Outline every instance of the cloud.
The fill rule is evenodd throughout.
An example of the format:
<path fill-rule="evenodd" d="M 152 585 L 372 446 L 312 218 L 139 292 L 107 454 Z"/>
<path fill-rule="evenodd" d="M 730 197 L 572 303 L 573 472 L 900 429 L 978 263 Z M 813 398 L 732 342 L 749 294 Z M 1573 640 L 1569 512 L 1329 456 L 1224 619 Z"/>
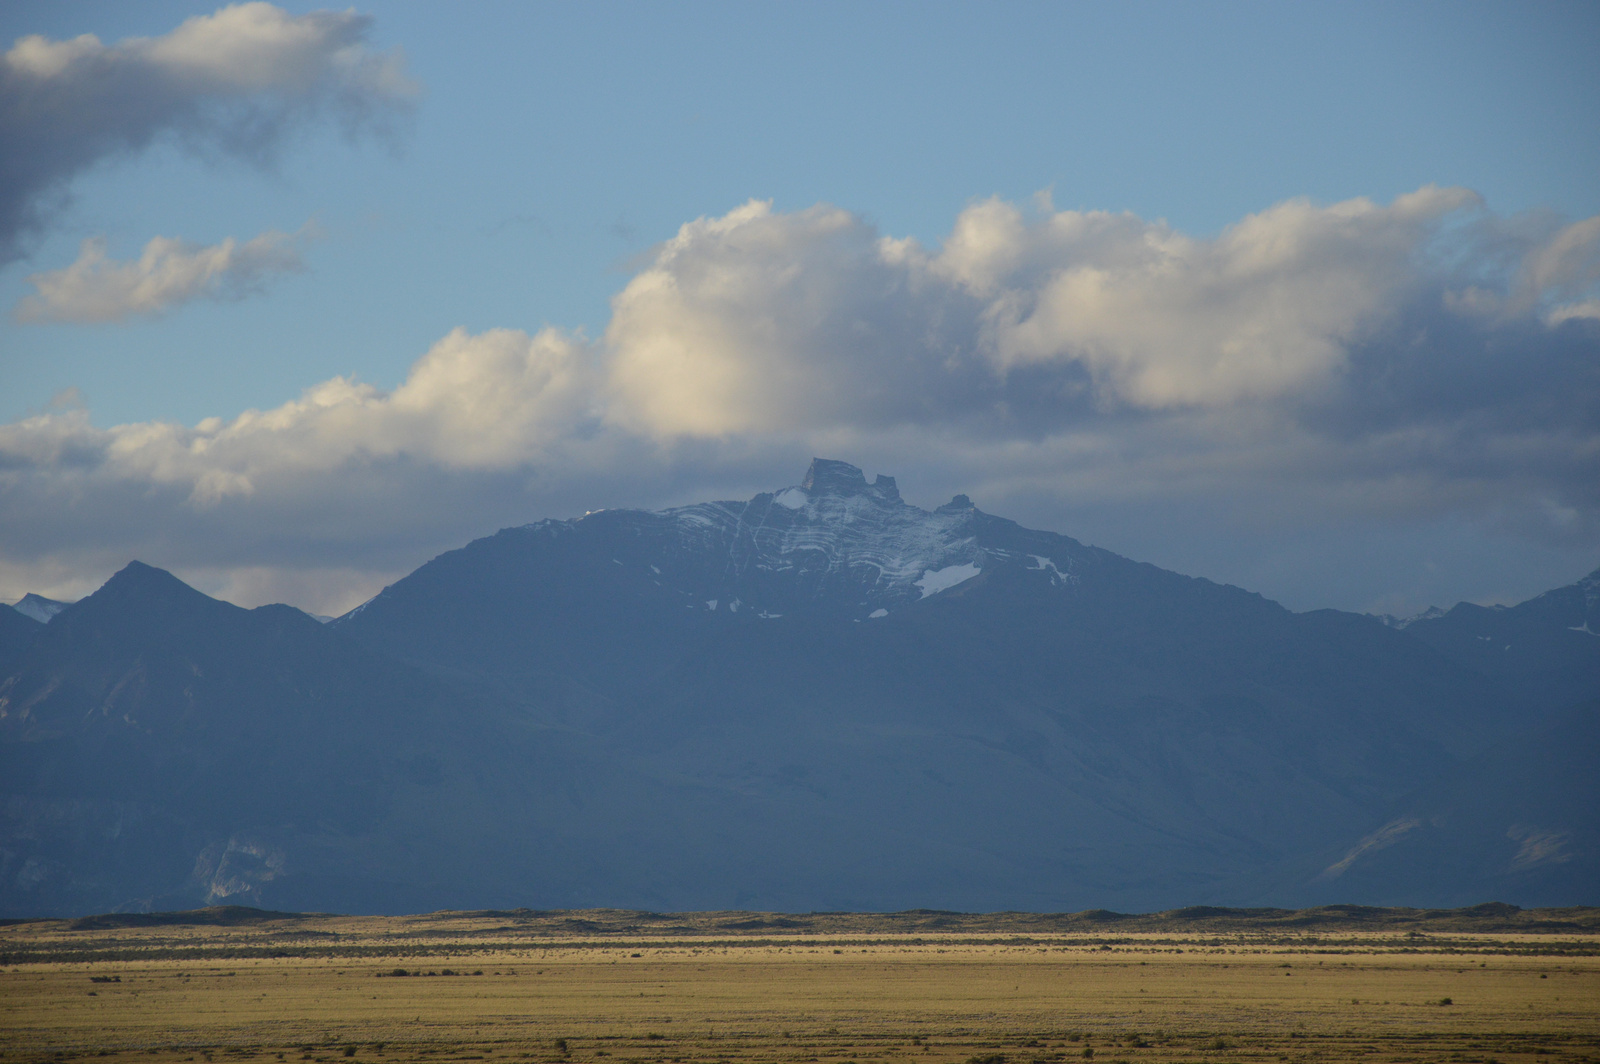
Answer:
<path fill-rule="evenodd" d="M 297 234 L 266 232 L 242 244 L 230 237 L 217 245 L 198 246 L 177 238 L 157 237 L 148 242 L 138 260 L 121 262 L 108 258 L 103 237 L 84 240 L 77 261 L 64 269 L 31 275 L 26 279 L 37 291 L 19 301 L 13 315 L 22 323 L 92 323 L 120 321 L 134 315 L 155 315 L 197 299 L 232 300 L 260 292 L 277 275 L 305 270 L 298 246 L 317 235 L 310 225 Z"/>
<path fill-rule="evenodd" d="M 163 138 L 202 155 L 228 155 L 259 163 L 268 162 L 288 132 L 328 116 L 348 135 L 390 135 L 417 95 L 398 52 L 375 53 L 363 45 L 372 20 L 357 13 L 320 11 L 295 17 L 270 4 L 257 2 L 227 6 L 210 15 L 192 17 L 161 38 L 130 38 L 108 46 L 91 34 L 60 42 L 39 36 L 22 37 L 0 57 L 0 142 L 7 145 L 5 166 L 0 167 L 0 264 L 21 256 L 20 240 L 41 228 L 65 201 L 71 178 L 99 161 L 139 153 Z"/>
<path fill-rule="evenodd" d="M 1129 214 L 1025 209 L 996 199 L 972 204 L 936 250 L 882 236 L 855 214 L 826 206 L 784 215 L 759 202 L 684 226 L 615 299 L 606 341 L 609 420 L 648 437 L 723 440 L 783 433 L 873 447 L 897 439 L 908 457 L 943 449 L 952 462 L 1065 498 L 1235 494 L 1247 509 L 1305 511 L 1309 520 L 1356 512 L 1410 519 L 1466 510 L 1590 541 L 1600 525 L 1600 363 L 1593 317 L 1600 219 L 1497 218 L 1468 190 L 1427 187 L 1384 206 L 1361 198 L 1327 206 L 1292 200 L 1241 220 L 1212 239 L 1197 239 Z"/>
<path fill-rule="evenodd" d="M 1002 200 L 977 203 L 961 214 L 949 239 L 933 253 L 912 242 L 882 238 L 858 217 L 831 207 L 777 216 L 762 202 L 685 226 L 617 298 L 607 338 L 615 349 L 618 396 L 641 424 L 655 431 L 718 435 L 762 425 L 944 419 L 974 414 L 1045 424 L 1081 420 L 1088 405 L 1101 413 L 1214 409 L 1241 403 L 1330 399 L 1346 381 L 1358 348 L 1385 341 L 1420 302 L 1449 293 L 1448 280 L 1421 263 L 1445 220 L 1479 204 L 1466 190 L 1426 188 L 1384 207 L 1358 199 L 1324 208 L 1295 200 L 1242 220 L 1212 240 L 1198 240 L 1128 214 L 1043 210 L 1032 217 Z M 1498 301 L 1538 299 L 1578 272 L 1569 264 L 1600 246 L 1591 225 L 1560 229 L 1526 253 L 1527 262 Z"/>
<path fill-rule="evenodd" d="M 598 340 L 555 329 L 449 333 L 390 392 L 338 377 L 277 408 L 184 426 L 154 422 L 98 429 L 83 408 L 56 410 L 0 427 L 0 572 L 65 572 L 67 557 L 113 569 L 131 553 L 211 575 L 214 587 L 252 596 L 331 588 L 308 608 L 335 613 L 430 555 L 503 525 L 595 508 L 738 496 L 792 482 L 810 454 L 839 455 L 898 475 L 913 499 L 966 490 L 987 508 L 1071 532 L 1092 513 L 1162 529 L 1181 547 L 1209 527 L 1214 559 L 1265 529 L 1401 530 L 1445 522 L 1587 560 L 1600 548 L 1600 321 L 1593 317 L 1600 224 L 1538 217 L 1499 218 L 1464 190 L 1426 188 L 1392 202 L 1281 203 L 1204 239 L 1134 216 L 985 201 L 970 205 L 938 248 L 882 236 L 857 214 L 825 205 L 787 214 L 757 202 L 682 226 L 615 296 L 611 321 Z"/>
<path fill-rule="evenodd" d="M 203 510 L 231 497 L 249 498 L 258 486 L 397 460 L 420 461 L 445 473 L 463 470 L 494 472 L 518 468 L 579 436 L 592 417 L 586 406 L 594 392 L 587 350 L 564 334 L 549 328 L 534 336 L 504 328 L 472 336 L 459 328 L 442 339 L 413 366 L 404 384 L 388 393 L 348 378 L 334 378 L 307 390 L 300 398 L 269 411 L 248 410 L 227 421 L 211 417 L 193 428 L 154 422 L 95 429 L 84 409 L 41 415 L 0 428 L 0 471 L 14 461 L 68 468 L 92 468 L 122 480 L 181 492 L 186 506 Z"/>

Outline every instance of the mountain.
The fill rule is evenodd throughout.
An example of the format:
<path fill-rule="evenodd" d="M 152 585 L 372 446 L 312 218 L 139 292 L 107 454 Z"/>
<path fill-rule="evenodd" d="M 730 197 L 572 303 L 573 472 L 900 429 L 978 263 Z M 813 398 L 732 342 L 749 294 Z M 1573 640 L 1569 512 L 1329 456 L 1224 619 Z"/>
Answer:
<path fill-rule="evenodd" d="M 12 606 L 14 610 L 40 623 L 48 623 L 55 616 L 72 604 L 51 599 L 30 592 Z"/>
<path fill-rule="evenodd" d="M 1524 693 L 1535 707 L 1554 705 L 1563 709 L 1594 697 L 1600 690 L 1600 572 L 1599 568 L 1576 583 L 1550 591 L 1515 606 L 1485 607 L 1463 602 L 1448 611 L 1432 610 L 1404 625 L 1405 632 L 1440 651 L 1444 655 L 1512 691 Z"/>
<path fill-rule="evenodd" d="M 1522 675 L 1493 676 L 1413 632 L 1332 610 L 1297 615 L 1253 593 L 1165 571 L 982 512 L 962 495 L 930 512 L 904 503 L 892 478 L 817 459 L 801 483 L 753 497 L 657 511 L 611 510 L 504 530 L 437 558 L 326 626 L 283 606 L 240 611 L 137 563 L 35 634 L 0 684 L 0 912 L 58 913 L 232 900 L 282 909 L 398 911 L 448 907 L 627 907 L 651 909 L 1159 909 L 1190 904 L 1296 904 L 1310 898 L 1430 905 L 1471 885 L 1504 900 L 1593 901 L 1596 805 L 1561 801 L 1561 772 L 1539 777 L 1541 758 L 1565 750 L 1564 773 L 1584 770 L 1588 719 Z"/>
<path fill-rule="evenodd" d="M 905 505 L 890 477 L 869 484 L 855 466 L 817 460 L 801 484 L 744 501 L 711 503 L 654 513 L 618 510 L 509 529 L 432 561 L 338 623 L 337 630 L 434 673 L 473 681 L 641 762 L 641 773 L 726 795 L 727 837 L 785 840 L 750 851 L 771 874 L 716 904 L 961 907 L 1179 904 L 1210 896 L 1318 841 L 1354 836 L 1418 786 L 1441 777 L 1519 726 L 1517 699 L 1424 645 L 1366 618 L 1326 611 L 1298 616 L 1252 593 L 1179 576 L 980 512 L 963 496 L 931 512 Z M 640 903 L 679 906 L 690 883 Z M 806 838 L 825 842 L 838 856 L 819 867 Z M 840 837 L 815 827 L 843 813 Z M 841 839 L 858 840 L 862 852 L 845 854 Z"/>
<path fill-rule="evenodd" d="M 165 572 L 135 562 L 41 631 L 0 686 L 0 772 L 7 798 L 0 833 L 0 908 L 8 912 L 62 912 L 173 905 L 195 897 L 256 899 L 264 885 L 297 908 L 402 907 L 433 900 L 426 888 L 439 877 L 417 867 L 440 853 L 370 859 L 373 846 L 405 838 L 408 824 L 428 825 L 427 783 L 441 772 L 442 736 L 491 752 L 505 745 L 479 733 L 470 718 L 471 702 L 329 633 L 322 624 L 285 605 L 246 610 L 205 597 Z M 448 833 L 435 823 L 432 842 Z"/>

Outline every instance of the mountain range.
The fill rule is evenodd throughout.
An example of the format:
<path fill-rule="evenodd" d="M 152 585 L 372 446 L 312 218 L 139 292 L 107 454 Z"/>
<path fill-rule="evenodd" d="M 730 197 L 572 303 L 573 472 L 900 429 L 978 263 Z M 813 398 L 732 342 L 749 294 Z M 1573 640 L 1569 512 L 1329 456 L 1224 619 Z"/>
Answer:
<path fill-rule="evenodd" d="M 165 572 L 135 562 L 70 606 L 32 596 L 0 619 L 0 914 L 61 915 L 231 902 L 299 910 L 401 913 L 443 908 L 618 907 L 660 910 L 1155 910 L 1187 905 L 1465 905 L 1493 899 L 1524 905 L 1593 904 L 1600 873 L 1600 572 L 1512 608 L 1461 606 L 1401 622 L 1329 610 L 1294 613 L 1251 592 L 1173 573 L 980 511 L 963 495 L 929 512 L 903 502 L 893 479 L 818 458 L 798 486 L 664 511 L 609 510 L 503 530 L 434 559 L 350 613 L 325 624 L 285 605 L 246 610 L 208 598 Z"/>

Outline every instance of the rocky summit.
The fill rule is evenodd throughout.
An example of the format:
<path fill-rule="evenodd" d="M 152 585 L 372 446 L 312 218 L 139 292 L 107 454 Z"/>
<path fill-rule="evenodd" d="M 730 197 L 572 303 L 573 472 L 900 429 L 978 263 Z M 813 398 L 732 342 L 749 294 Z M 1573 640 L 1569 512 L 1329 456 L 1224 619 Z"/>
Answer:
<path fill-rule="evenodd" d="M 657 511 L 609 510 L 503 530 L 440 556 L 328 625 L 282 605 L 245 610 L 209 599 L 163 572 L 134 562 L 81 602 L 0 621 L 0 913 L 20 916 L 243 903 L 296 911 L 397 912 L 447 908 L 1150 910 L 1189 905 L 1589 903 L 1600 874 L 1600 573 L 1508 610 L 1461 606 L 1403 624 L 1329 610 L 1295 614 L 1248 591 L 1176 574 L 983 512 L 963 495 L 931 511 L 905 503 L 893 478 L 818 458 L 799 483 L 754 496 Z"/>

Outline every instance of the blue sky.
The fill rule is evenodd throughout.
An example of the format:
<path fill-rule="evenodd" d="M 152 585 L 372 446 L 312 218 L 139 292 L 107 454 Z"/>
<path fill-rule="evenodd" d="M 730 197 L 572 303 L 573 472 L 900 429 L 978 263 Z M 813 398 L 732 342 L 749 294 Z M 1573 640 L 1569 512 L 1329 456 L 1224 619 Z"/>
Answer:
<path fill-rule="evenodd" d="M 12 309 L 43 297 L 35 277 L 70 267 L 87 238 L 127 262 L 159 235 L 206 247 L 282 232 L 228 299 L 203 292 L 87 322 L 81 307 L 0 320 L 0 422 L 11 425 L 12 479 L 0 482 L 0 595 L 83 593 L 133 555 L 249 605 L 279 597 L 320 610 L 343 609 L 428 556 L 504 524 L 606 505 L 659 505 L 792 483 L 814 450 L 897 474 L 913 502 L 966 489 L 986 508 L 1168 566 L 1255 588 L 1296 608 L 1412 609 L 1461 598 L 1513 600 L 1577 578 L 1600 561 L 1593 493 L 1596 338 L 1577 308 L 1595 295 L 1584 221 L 1600 214 L 1599 4 L 806 4 L 369 4 L 361 5 L 360 54 L 403 66 L 406 89 L 370 87 L 352 135 L 324 100 L 274 112 L 280 135 L 235 137 L 253 98 L 240 94 L 203 127 L 172 120 L 141 150 L 106 150 L 46 189 L 41 223 L 18 236 L 12 261 L 0 268 L 0 303 Z M 1047 348 L 1005 347 L 973 325 L 938 342 L 989 351 L 989 371 L 1022 388 L 1018 358 L 1086 374 L 1097 396 L 1071 416 L 1042 412 L 981 429 L 954 407 L 888 419 L 822 402 L 789 420 L 706 413 L 686 390 L 670 415 L 646 402 L 648 345 L 685 321 L 752 345 L 746 323 L 773 318 L 753 289 L 729 304 L 645 305 L 614 323 L 612 299 L 641 277 L 678 276 L 660 255 L 682 226 L 766 200 L 773 220 L 699 234 L 677 262 L 719 262 L 759 227 L 793 269 L 842 278 L 862 251 L 816 251 L 815 231 L 911 239 L 935 256 L 967 213 L 997 197 L 1032 226 L 1059 212 L 1119 212 L 1201 243 L 1297 198 L 1319 211 L 1362 197 L 1383 209 L 1426 186 L 1471 189 L 1480 199 L 1428 206 L 1423 221 L 1378 213 L 1357 239 L 1375 247 L 1412 224 L 1411 244 L 1350 277 L 1429 259 L 1385 292 L 1447 287 L 1452 308 L 1479 274 L 1507 307 L 1535 257 L 1568 247 L 1564 279 L 1467 334 L 1420 366 L 1402 404 L 1419 411 L 1453 388 L 1449 358 L 1501 359 L 1448 418 L 1384 415 L 1384 430 L 1358 429 L 1384 401 L 1368 390 L 1328 407 L 1322 389 L 1394 339 L 1393 321 L 1417 322 L 1413 296 L 1366 296 L 1359 311 L 1330 310 L 1294 334 L 1312 359 L 1270 385 L 1159 391 L 1133 349 L 1212 334 L 1185 319 L 1157 338 L 1068 326 Z M 197 424 L 280 407 L 335 376 L 392 391 L 451 330 L 539 332 L 549 326 L 576 345 L 605 381 L 562 400 L 576 405 L 487 459 L 392 435 L 298 481 L 322 487 L 270 489 L 259 454 L 169 478 L 165 459 L 95 475 L 38 449 L 74 415 L 88 450 L 123 447 L 102 434 L 113 425 Z M 0 7 L 0 38 L 161 38 L 215 4 L 19 4 Z M 740 365 L 775 388 L 916 388 L 925 377 L 857 376 L 793 340 L 793 359 Z M 900 350 L 885 321 L 948 322 L 982 285 L 963 273 L 944 303 L 848 311 L 881 329 L 871 351 Z M 1498 374 L 1524 375 L 1564 403 L 1553 438 L 1530 443 L 1538 386 L 1515 418 L 1494 396 Z M 1479 425 L 1456 459 L 1397 457 L 1394 440 L 1434 433 Z M 1031 299 L 1087 252 L 1077 245 L 1032 281 L 1005 281 Z M 1164 287 L 1125 304 L 1156 314 L 1201 298 Z M 786 331 L 843 342 L 826 309 Z M 440 505 L 436 477 L 452 485 L 449 517 L 396 518 Z M 747 382 L 717 394 L 747 410 L 764 409 Z M 1261 454 L 1319 453 L 1265 472 Z M 818 203 L 846 212 L 843 222 L 803 220 Z M 286 3 L 286 24 L 317 10 Z M 60 532 L 91 521 L 96 535 Z"/>

